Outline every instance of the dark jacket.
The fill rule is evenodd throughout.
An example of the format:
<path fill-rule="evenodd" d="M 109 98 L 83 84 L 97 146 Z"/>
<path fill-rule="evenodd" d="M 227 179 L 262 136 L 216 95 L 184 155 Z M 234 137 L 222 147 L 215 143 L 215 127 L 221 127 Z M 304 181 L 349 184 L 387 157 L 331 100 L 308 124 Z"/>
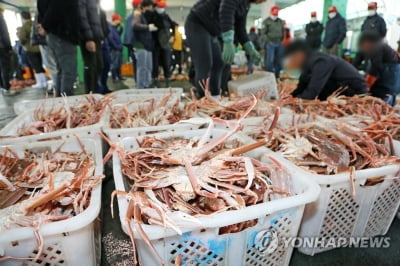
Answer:
<path fill-rule="evenodd" d="M 152 51 L 154 46 L 153 37 L 153 35 L 149 30 L 148 22 L 144 13 L 137 11 L 136 10 L 133 19 L 133 27 L 135 39 L 134 42 L 134 47 L 138 49 L 145 49 L 149 51 Z M 149 12 L 148 10 L 146 13 Z"/>
<path fill-rule="evenodd" d="M 253 44 L 256 50 L 258 51 L 262 50 L 262 44 L 261 46 L 260 36 L 255 32 L 250 32 L 249 35 L 248 34 L 250 40 Z"/>
<path fill-rule="evenodd" d="M 383 39 L 386 35 L 387 31 L 386 23 L 384 19 L 380 16 L 377 14 L 373 16 L 368 16 L 365 20 L 361 28 L 362 32 L 368 31 L 370 32 L 374 32 L 378 33 Z"/>
<path fill-rule="evenodd" d="M 153 33 L 153 39 L 155 40 L 155 44 L 156 44 L 165 49 L 167 49 L 171 48 L 170 42 L 169 41 L 172 36 L 175 29 L 175 25 L 176 23 L 172 21 L 168 14 L 164 13 L 160 14 L 153 12 L 153 20 L 149 21 L 149 23 L 153 23 L 158 29 L 157 31 Z"/>
<path fill-rule="evenodd" d="M 122 50 L 123 47 L 122 44 L 120 35 L 116 27 L 111 25 L 112 24 L 108 24 L 109 28 L 109 33 L 107 37 L 110 49 L 113 50 Z"/>
<path fill-rule="evenodd" d="M 284 39 L 284 28 L 283 21 L 279 18 L 278 17 L 275 21 L 269 17 L 263 21 L 262 28 L 262 38 L 264 45 L 268 44 L 269 43 L 281 43 Z"/>
<path fill-rule="evenodd" d="M 337 14 L 334 18 L 328 20 L 326 27 L 325 37 L 323 43 L 326 48 L 331 48 L 336 44 L 341 44 L 345 38 L 347 30 L 346 26 L 346 22 L 344 18 L 338 13 Z"/>
<path fill-rule="evenodd" d="M 134 42 L 134 38 L 133 23 L 133 14 L 131 14 L 126 18 L 125 23 L 125 30 L 123 36 L 123 45 L 128 46 L 132 46 Z"/>
<path fill-rule="evenodd" d="M 101 12 L 99 2 L 99 0 L 78 0 L 79 6 L 79 12 L 80 20 L 79 18 L 80 26 L 81 40 L 85 42 L 88 41 L 101 41 L 105 39 L 106 34 L 103 32 L 104 28 L 101 17 Z"/>
<path fill-rule="evenodd" d="M 319 49 L 321 45 L 322 41 L 322 35 L 324 28 L 324 26 L 318 21 L 316 22 L 311 22 L 307 24 L 305 30 L 307 35 L 306 36 L 306 40 L 309 45 L 314 49 Z"/>
<path fill-rule="evenodd" d="M 250 6 L 250 0 L 198 0 L 192 8 L 188 18 L 199 22 L 213 36 L 219 36 L 223 33 L 231 30 L 235 30 L 235 35 L 240 43 L 243 44 L 249 41 L 249 38 L 246 31 L 247 16 Z"/>
<path fill-rule="evenodd" d="M 347 96 L 352 96 L 356 94 L 362 94 L 367 93 L 367 85 L 364 79 L 353 66 L 344 60 L 343 59 L 318 52 L 312 52 L 308 58 L 302 70 L 297 89 L 292 93 L 294 97 L 306 99 L 313 99 L 317 98 L 321 100 L 325 100 L 335 91 L 342 87 L 349 87 L 343 94 Z"/>
<path fill-rule="evenodd" d="M 370 54 L 364 55 L 364 59 L 369 61 L 369 68 L 367 71 L 367 73 L 374 76 L 379 77 L 380 73 L 382 73 L 385 64 L 399 64 L 400 62 L 400 58 L 396 51 L 393 50 L 389 45 L 384 43 L 380 43 L 380 44 L 376 46 Z"/>
<path fill-rule="evenodd" d="M 0 14 L 0 49 L 6 49 L 11 50 L 11 43 L 10 39 L 7 25 L 4 18 L 2 14 Z"/>
<path fill-rule="evenodd" d="M 63 40 L 74 44 L 78 44 L 79 40 L 79 19 L 78 4 L 78 0 L 59 1 L 49 0 L 37 0 L 38 16 L 38 21 L 47 32 L 55 35 Z"/>
<path fill-rule="evenodd" d="M 36 16 L 32 26 L 31 33 L 31 44 L 34 45 L 47 45 L 45 36 L 39 34 L 37 26 L 38 26 L 38 17 Z"/>

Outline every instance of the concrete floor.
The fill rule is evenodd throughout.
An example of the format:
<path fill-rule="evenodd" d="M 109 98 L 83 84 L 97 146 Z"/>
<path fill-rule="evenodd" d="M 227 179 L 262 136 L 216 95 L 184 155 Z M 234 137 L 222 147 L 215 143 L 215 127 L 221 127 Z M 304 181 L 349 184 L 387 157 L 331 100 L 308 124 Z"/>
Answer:
<path fill-rule="evenodd" d="M 388 234 L 391 239 L 391 247 L 387 249 L 347 249 L 343 248 L 334 250 L 311 257 L 299 253 L 295 250 L 290 264 L 292 266 L 312 265 L 310 266 L 328 265 L 333 266 L 338 265 L 361 266 L 391 266 L 400 265 L 400 220 L 396 218 Z M 128 237 L 121 229 L 117 205 L 114 206 L 115 218 L 111 219 L 110 202 L 110 197 L 111 193 L 114 189 L 114 185 L 111 168 L 106 166 L 106 179 L 103 184 L 103 205 L 101 218 L 102 222 L 103 241 L 102 246 L 102 256 L 101 265 L 105 266 L 110 265 L 131 265 L 132 255 L 133 255 L 131 245 Z M 22 90 L 17 96 L 6 96 L 0 95 L 0 129 L 14 118 L 13 103 L 25 100 L 41 99 L 45 97 L 44 91 L 29 88 Z M 132 87 L 132 81 L 128 80 L 125 84 L 115 84 L 111 85 L 111 89 L 120 89 Z M 185 87 L 185 90 L 191 86 L 187 83 L 171 84 L 175 87 Z M 78 88 L 75 94 L 82 94 L 82 89 Z"/>

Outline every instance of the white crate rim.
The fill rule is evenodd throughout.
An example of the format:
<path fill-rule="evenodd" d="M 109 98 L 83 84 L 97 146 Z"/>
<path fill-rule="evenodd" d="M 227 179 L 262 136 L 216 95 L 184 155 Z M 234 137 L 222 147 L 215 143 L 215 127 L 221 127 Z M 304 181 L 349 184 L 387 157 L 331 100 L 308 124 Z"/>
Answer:
<path fill-rule="evenodd" d="M 65 98 L 61 97 L 48 97 L 50 98 L 35 100 L 25 100 L 18 102 L 14 103 L 14 110 L 17 115 L 19 115 L 27 111 L 36 109 L 39 105 L 43 104 L 46 106 L 50 106 L 54 104 L 63 102 Z M 80 101 L 86 99 L 86 97 L 88 97 L 92 96 L 97 100 L 101 99 L 104 96 L 100 94 L 87 94 L 83 95 L 71 96 L 66 96 L 68 103 L 72 103 Z"/>
<path fill-rule="evenodd" d="M 11 132 L 15 129 L 15 131 L 24 124 L 25 119 L 30 118 L 31 122 L 33 119 L 32 114 L 29 110 L 19 115 L 0 130 L 0 136 L 5 137 L 0 139 L 0 145 L 9 144 L 15 143 L 16 141 L 21 142 L 31 142 L 43 139 L 50 139 L 52 138 L 69 136 L 73 133 L 82 137 L 88 137 L 87 132 L 101 132 L 102 126 L 108 121 L 109 113 L 108 107 L 107 106 L 103 113 L 98 122 L 92 125 L 86 126 L 67 129 L 62 129 L 47 133 L 44 133 L 33 135 L 16 137 L 9 134 Z M 52 107 L 45 107 L 46 110 Z M 91 137 L 95 137 L 93 133 Z"/>

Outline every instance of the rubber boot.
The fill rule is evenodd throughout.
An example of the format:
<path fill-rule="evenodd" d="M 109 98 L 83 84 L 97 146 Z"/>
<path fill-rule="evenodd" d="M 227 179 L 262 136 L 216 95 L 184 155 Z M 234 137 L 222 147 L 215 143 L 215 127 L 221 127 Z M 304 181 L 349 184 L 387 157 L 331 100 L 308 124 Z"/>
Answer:
<path fill-rule="evenodd" d="M 169 88 L 170 86 L 170 79 L 168 78 L 166 78 L 166 88 Z"/>
<path fill-rule="evenodd" d="M 47 88 L 47 78 L 45 74 L 46 73 L 38 73 L 40 74 L 35 74 L 36 84 L 32 86 L 32 88 L 37 89 L 42 89 Z"/>

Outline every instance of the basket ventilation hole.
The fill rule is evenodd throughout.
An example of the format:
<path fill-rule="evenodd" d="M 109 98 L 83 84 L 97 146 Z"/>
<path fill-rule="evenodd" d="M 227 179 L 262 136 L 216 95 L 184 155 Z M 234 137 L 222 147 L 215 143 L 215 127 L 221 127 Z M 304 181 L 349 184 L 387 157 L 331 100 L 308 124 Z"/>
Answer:
<path fill-rule="evenodd" d="M 60 247 L 59 244 L 54 244 L 51 246 L 46 246 L 44 247 L 39 259 L 38 259 L 34 265 L 38 265 L 51 266 L 61 265 L 65 263 L 63 252 L 62 252 Z M 37 249 L 33 250 L 29 257 L 34 258 L 38 254 L 38 250 Z M 31 265 L 31 263 L 27 264 L 25 265 Z"/>
<path fill-rule="evenodd" d="M 257 266 L 272 265 L 274 266 L 283 265 L 286 259 L 287 254 L 287 250 L 284 246 L 283 243 L 279 243 L 278 247 L 274 252 L 270 254 L 266 254 L 259 251 L 259 250 L 255 245 L 249 246 L 247 248 L 245 260 L 245 266 Z M 291 236 L 292 222 L 292 216 L 283 216 L 273 222 L 269 228 L 269 230 L 273 229 L 277 232 L 278 236 L 283 237 L 287 237 Z"/>
<path fill-rule="evenodd" d="M 380 235 L 384 234 L 392 222 L 393 212 L 396 212 L 397 208 L 396 208 L 399 201 L 400 195 L 400 182 L 396 179 L 392 184 L 381 193 L 374 201 L 373 205 L 364 234 L 364 236 L 369 237 Z"/>
<path fill-rule="evenodd" d="M 348 190 L 342 188 L 342 189 L 333 190 L 332 194 L 330 196 L 328 207 L 324 218 L 321 230 L 319 235 L 323 238 L 329 238 L 350 237 L 352 233 L 354 227 L 357 214 L 360 207 L 354 200 L 352 196 Z"/>
<path fill-rule="evenodd" d="M 175 262 L 175 260 L 178 254 L 182 255 L 182 260 L 185 264 L 190 265 L 220 265 L 224 258 L 220 255 L 209 249 L 196 241 L 183 241 L 178 244 L 176 243 L 171 243 L 171 248 L 170 252 L 171 256 L 170 261 L 173 265 Z"/>

